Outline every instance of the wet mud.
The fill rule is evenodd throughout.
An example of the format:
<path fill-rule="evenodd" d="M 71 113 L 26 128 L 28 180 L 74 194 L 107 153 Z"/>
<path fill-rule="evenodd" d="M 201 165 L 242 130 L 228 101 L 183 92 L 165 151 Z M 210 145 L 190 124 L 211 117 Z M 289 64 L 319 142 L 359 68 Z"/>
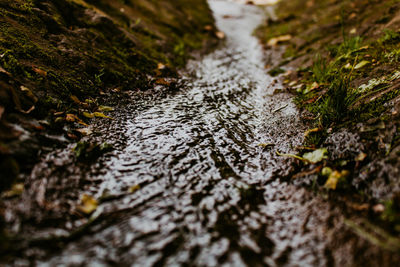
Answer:
<path fill-rule="evenodd" d="M 116 265 L 147 266 L 333 266 L 373 265 L 382 262 L 394 262 L 400 258 L 395 251 L 384 249 L 357 234 L 357 225 L 362 224 L 358 218 L 348 215 L 338 205 L 311 191 L 297 186 L 284 178 L 294 171 L 294 159 L 278 156 L 276 152 L 295 153 L 295 148 L 302 144 L 306 127 L 302 122 L 290 95 L 280 89 L 280 83 L 266 73 L 264 52 L 252 32 L 264 20 L 265 12 L 258 7 L 222 1 L 210 1 L 218 26 L 226 35 L 225 44 L 201 59 L 190 62 L 183 74 L 182 87 L 178 92 L 157 97 L 145 97 L 139 102 L 116 110 L 113 115 L 114 120 L 99 125 L 94 134 L 97 143 L 108 142 L 114 149 L 93 162 L 77 162 L 71 147 L 48 154 L 34 169 L 26 183 L 30 186 L 23 195 L 22 201 L 14 202 L 18 211 L 8 214 L 6 223 L 17 235 L 15 247 L 10 249 L 14 264 L 25 265 L 31 263 L 46 266 Z M 100 204 L 91 216 L 85 217 L 76 210 L 82 194 L 92 195 Z"/>

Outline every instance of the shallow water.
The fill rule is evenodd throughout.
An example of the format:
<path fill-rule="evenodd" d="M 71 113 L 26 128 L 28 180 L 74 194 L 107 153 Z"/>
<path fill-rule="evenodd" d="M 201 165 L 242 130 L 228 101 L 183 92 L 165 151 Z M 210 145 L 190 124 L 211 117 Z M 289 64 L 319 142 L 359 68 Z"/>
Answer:
<path fill-rule="evenodd" d="M 279 90 L 281 85 L 266 73 L 264 52 L 252 33 L 265 17 L 265 12 L 258 7 L 223 1 L 210 1 L 219 29 L 225 32 L 227 38 L 225 44 L 200 60 L 190 62 L 183 76 L 185 86 L 179 92 L 156 100 L 146 101 L 120 111 L 115 121 L 101 131 L 108 136 L 106 140 L 114 145 L 115 151 L 86 171 L 72 167 L 66 171 L 54 169 L 58 159 L 69 158 L 68 152 L 61 150 L 50 155 L 35 168 L 31 178 L 47 177 L 44 181 L 33 183 L 31 191 L 38 203 L 45 198 L 49 202 L 53 199 L 53 207 L 65 205 L 57 202 L 69 199 L 68 205 L 74 206 L 82 191 L 104 200 L 95 213 L 96 223 L 90 224 L 86 232 L 71 240 L 61 250 L 43 255 L 36 263 L 44 265 L 75 265 L 192 266 L 248 266 L 271 265 L 309 266 L 329 265 L 335 256 L 327 244 L 334 239 L 343 219 L 339 211 L 311 192 L 294 186 L 278 179 L 291 171 L 292 160 L 277 156 L 276 150 L 286 153 L 295 153 L 294 148 L 301 144 L 305 128 L 298 119 L 299 115 L 289 95 Z M 79 226 L 79 221 L 72 225 L 67 219 L 63 231 Z M 267 148 L 260 147 L 260 143 L 271 143 Z M 130 187 L 139 188 L 132 193 L 128 193 Z M 344 250 L 336 252 L 345 255 Z M 58 164 L 65 166 L 65 161 Z"/>

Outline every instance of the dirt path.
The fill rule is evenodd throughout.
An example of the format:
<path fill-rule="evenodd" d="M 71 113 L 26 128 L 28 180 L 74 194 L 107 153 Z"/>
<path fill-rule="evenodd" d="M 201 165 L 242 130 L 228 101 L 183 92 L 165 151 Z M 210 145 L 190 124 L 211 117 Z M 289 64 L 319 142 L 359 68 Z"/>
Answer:
<path fill-rule="evenodd" d="M 79 265 L 188 266 L 259 266 L 263 265 L 316 266 L 370 264 L 382 257 L 395 257 L 390 253 L 379 249 L 353 234 L 340 209 L 310 192 L 278 179 L 291 170 L 292 159 L 277 156 L 276 151 L 292 153 L 295 147 L 301 144 L 305 128 L 302 124 L 290 96 L 279 91 L 280 84 L 265 73 L 263 51 L 256 38 L 252 36 L 253 29 L 264 19 L 264 12 L 256 7 L 221 1 L 210 1 L 211 6 L 215 13 L 218 26 L 226 35 L 226 44 L 201 60 L 189 63 L 184 89 L 178 93 L 155 100 L 147 101 L 120 111 L 115 120 L 100 131 L 99 138 L 114 145 L 114 150 L 88 169 L 84 165 L 74 164 L 70 150 L 61 150 L 51 154 L 36 167 L 31 177 L 33 182 L 24 199 L 36 199 L 35 205 L 21 207 L 30 217 L 40 221 L 40 231 L 23 225 L 24 231 L 33 235 L 29 249 L 24 251 L 25 257 L 38 264 L 57 265 Z M 84 193 L 103 200 L 90 220 L 69 218 L 54 214 L 53 220 L 42 218 L 44 207 L 58 209 L 67 213 L 76 206 L 77 199 Z M 51 252 L 52 243 L 44 241 L 55 235 L 62 237 L 61 248 Z M 259 143 L 271 144 L 264 148 Z"/>

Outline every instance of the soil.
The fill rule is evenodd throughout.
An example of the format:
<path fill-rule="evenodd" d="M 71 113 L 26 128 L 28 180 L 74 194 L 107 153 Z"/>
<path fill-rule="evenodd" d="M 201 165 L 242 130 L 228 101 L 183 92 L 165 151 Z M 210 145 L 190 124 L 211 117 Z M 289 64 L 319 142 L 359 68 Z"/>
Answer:
<path fill-rule="evenodd" d="M 297 106 L 302 110 L 302 119 L 308 124 L 311 131 L 307 131 L 303 149 L 298 150 L 299 155 L 318 148 L 328 148 L 329 158 L 320 166 L 305 164 L 299 160 L 298 171 L 291 176 L 295 183 L 329 194 L 330 199 L 341 203 L 352 212 L 361 214 L 396 237 L 400 236 L 400 206 L 399 153 L 399 93 L 400 80 L 396 74 L 399 70 L 397 54 L 399 50 L 399 22 L 400 6 L 398 1 L 365 1 L 361 0 L 347 1 L 324 0 L 322 1 L 282 0 L 275 8 L 277 16 L 269 18 L 256 32 L 267 51 L 284 51 L 282 59 L 268 63 L 273 75 L 280 75 L 280 79 L 286 84 L 286 89 L 296 95 Z M 325 170 L 341 172 L 339 183 L 333 187 L 329 186 L 330 175 L 323 172 Z M 316 185 L 311 181 L 317 181 Z"/>
<path fill-rule="evenodd" d="M 188 5 L 183 1 L 84 1 L 76 0 L 48 1 L 12 1 L 4 0 L 0 4 L 0 170 L 4 174 L 0 182 L 0 190 L 8 189 L 16 180 L 19 173 L 28 173 L 42 152 L 46 153 L 56 147 L 81 138 L 84 132 L 79 128 L 85 128 L 94 121 L 88 113 L 104 112 L 100 106 L 113 104 L 109 100 L 119 101 L 127 94 L 144 92 L 155 87 L 175 88 L 176 69 L 183 66 L 189 57 L 189 52 L 195 50 L 206 50 L 216 43 L 214 21 L 206 2 L 200 0 Z"/>

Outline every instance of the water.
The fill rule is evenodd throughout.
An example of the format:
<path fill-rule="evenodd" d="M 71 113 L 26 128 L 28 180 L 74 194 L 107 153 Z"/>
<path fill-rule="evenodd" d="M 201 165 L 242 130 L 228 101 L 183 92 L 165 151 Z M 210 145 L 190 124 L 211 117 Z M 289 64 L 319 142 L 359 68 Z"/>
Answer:
<path fill-rule="evenodd" d="M 102 130 L 107 141 L 114 144 L 115 151 L 87 170 L 83 166 L 75 166 L 68 152 L 59 151 L 50 155 L 34 171 L 32 177 L 47 177 L 44 181 L 34 182 L 30 191 L 41 207 L 56 208 L 61 212 L 53 218 L 58 226 L 57 231 L 74 231 L 80 224 L 88 223 L 85 231 L 70 239 L 62 249 L 43 254 L 36 263 L 46 265 L 74 265 L 193 266 L 259 266 L 264 265 L 317 266 L 330 264 L 333 258 L 349 260 L 345 249 L 332 252 L 329 244 L 343 231 L 342 216 L 336 208 L 310 192 L 278 179 L 290 172 L 294 160 L 277 156 L 276 151 L 295 154 L 295 147 L 301 145 L 305 128 L 298 119 L 299 115 L 289 95 L 279 90 L 281 84 L 266 74 L 264 52 L 252 32 L 264 19 L 264 11 L 256 7 L 221 1 L 210 1 L 218 26 L 227 36 L 225 44 L 200 60 L 190 62 L 184 74 L 185 86 L 179 92 L 162 98 L 133 105 L 120 111 L 115 121 Z M 61 217 L 74 209 L 82 192 L 105 199 L 94 214 L 97 218 L 94 223 L 72 217 Z M 63 159 L 59 166 L 72 165 L 66 170 L 53 170 L 58 159 Z M 54 232 L 54 228 L 43 230 L 43 235 Z M 272 143 L 268 148 L 260 147 L 259 143 Z M 131 187 L 140 189 L 129 193 Z M 40 213 L 33 215 L 40 221 Z M 38 253 L 34 248 L 29 254 Z"/>

